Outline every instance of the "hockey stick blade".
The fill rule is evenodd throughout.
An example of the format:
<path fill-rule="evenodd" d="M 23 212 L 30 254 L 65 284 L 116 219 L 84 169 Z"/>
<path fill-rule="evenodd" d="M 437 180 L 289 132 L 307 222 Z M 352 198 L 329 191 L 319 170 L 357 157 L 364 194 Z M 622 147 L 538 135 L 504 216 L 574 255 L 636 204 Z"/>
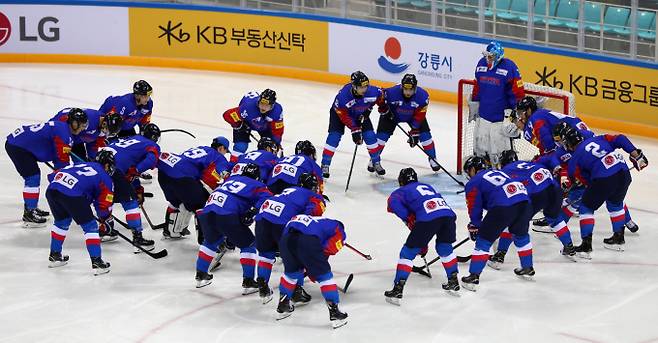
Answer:
<path fill-rule="evenodd" d="M 413 266 L 412 268 L 412 272 L 414 272 L 427 277 L 430 278 L 432 278 L 432 276 L 423 269 L 426 267 L 422 266 L 424 267 Z"/>
<path fill-rule="evenodd" d="M 348 288 L 352 282 L 354 275 L 350 273 L 345 283 L 344 287 L 342 287 L 342 288 L 338 286 L 338 288 L 342 293 L 346 293 L 348 289 Z"/>
<path fill-rule="evenodd" d="M 125 240 L 138 249 L 143 252 L 147 255 L 155 259 L 159 259 L 164 257 L 168 255 L 167 249 L 163 249 L 155 253 L 152 252 L 145 249 L 141 246 L 134 244 L 134 242 L 130 239 L 117 230 L 116 231 L 119 236 L 120 237 Z M 113 215 L 114 220 L 123 226 L 127 229 L 131 228 L 124 222 L 117 218 L 117 217 Z"/>
<path fill-rule="evenodd" d="M 192 138 L 196 138 L 196 136 L 189 132 L 185 130 L 181 129 L 164 129 L 160 131 L 161 133 L 170 132 L 179 132 L 184 133 L 192 137 Z"/>
<path fill-rule="evenodd" d="M 532 230 L 532 231 L 540 233 L 550 234 L 554 234 L 552 233 L 554 232 L 549 229 L 547 229 L 545 230 L 540 227 L 540 228 L 533 227 Z"/>

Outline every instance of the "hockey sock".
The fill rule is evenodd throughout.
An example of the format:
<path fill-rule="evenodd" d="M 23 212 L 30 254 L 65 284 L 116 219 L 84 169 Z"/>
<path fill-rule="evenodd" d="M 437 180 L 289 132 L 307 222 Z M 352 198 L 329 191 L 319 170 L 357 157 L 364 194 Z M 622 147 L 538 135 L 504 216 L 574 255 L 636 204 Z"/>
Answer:
<path fill-rule="evenodd" d="M 97 221 L 93 220 L 81 225 L 84 232 L 86 246 L 90 257 L 100 257 L 101 255 L 100 238 L 98 230 L 98 226 Z"/>
<path fill-rule="evenodd" d="M 558 217 L 557 221 L 560 221 L 565 222 L 566 225 L 570 219 L 574 214 L 576 210 L 572 205 L 568 205 L 563 207 L 562 206 L 562 210 Z"/>
<path fill-rule="evenodd" d="M 627 204 L 626 206 L 625 202 L 623 207 L 625 212 L 625 216 L 624 223 L 627 223 L 632 220 L 632 218 L 629 210 L 628 209 Z"/>
<path fill-rule="evenodd" d="M 281 294 L 286 294 L 290 298 L 292 298 L 293 293 L 296 287 L 297 281 L 299 278 L 303 278 L 303 271 L 298 271 L 290 273 L 287 272 L 282 275 L 280 279 L 279 290 Z"/>
<path fill-rule="evenodd" d="M 337 304 L 339 303 L 339 296 L 337 286 L 333 279 L 333 275 L 331 271 L 327 273 L 319 276 L 317 278 L 318 283 L 320 284 L 321 292 L 325 300 Z"/>
<path fill-rule="evenodd" d="M 25 206 L 29 210 L 37 208 L 39 197 L 40 188 L 39 190 L 40 180 L 40 175 L 36 174 L 25 178 L 24 182 L 23 197 Z"/>
<path fill-rule="evenodd" d="M 374 131 L 371 130 L 363 132 L 363 139 L 366 145 L 368 152 L 373 163 L 379 162 L 380 160 L 379 145 Z"/>
<path fill-rule="evenodd" d="M 230 161 L 234 163 L 238 160 L 239 156 L 243 154 L 247 151 L 249 142 L 235 142 L 232 150 L 231 153 Z"/>
<path fill-rule="evenodd" d="M 457 259 L 452 247 L 452 244 L 448 243 L 439 243 L 437 242 L 436 246 L 436 250 L 441 259 L 441 261 L 445 270 L 447 277 L 458 271 Z"/>
<path fill-rule="evenodd" d="M 569 229 L 567 225 L 564 221 L 558 219 L 552 218 L 546 218 L 552 230 L 557 237 L 562 243 L 565 246 L 572 243 L 571 235 Z"/>
<path fill-rule="evenodd" d="M 271 272 L 272 267 L 275 261 L 275 252 L 258 252 L 259 257 L 258 266 L 258 277 L 264 279 L 266 283 L 269 283 Z"/>
<path fill-rule="evenodd" d="M 595 222 L 594 215 L 594 211 L 582 204 L 581 204 L 579 208 L 580 216 L 580 225 L 581 237 L 587 237 L 592 235 L 594 227 Z"/>
<path fill-rule="evenodd" d="M 138 231 L 142 231 L 141 215 L 140 214 L 137 201 L 135 200 L 129 200 L 131 201 L 121 203 L 121 204 L 125 211 L 126 215 L 126 221 L 129 227 Z"/>
<path fill-rule="evenodd" d="M 255 247 L 252 245 L 244 248 L 240 248 L 240 263 L 242 267 L 243 273 L 243 278 L 248 278 L 253 279 L 255 275 L 255 269 L 256 265 L 257 253 Z"/>
<path fill-rule="evenodd" d="M 338 132 L 329 132 L 322 155 L 322 159 L 321 164 L 324 165 L 330 165 L 335 152 L 343 135 Z"/>
<path fill-rule="evenodd" d="M 508 251 L 509 248 L 512 243 L 512 235 L 507 228 L 505 229 L 504 229 L 500 236 L 497 248 L 498 251 Z"/>
<path fill-rule="evenodd" d="M 478 238 L 475 244 L 475 247 L 472 254 L 471 262 L 469 268 L 469 272 L 473 274 L 480 274 L 484 268 L 487 261 L 489 257 L 492 244 L 493 243 L 482 238 Z"/>
<path fill-rule="evenodd" d="M 390 134 L 384 133 L 378 133 L 376 134 L 377 138 L 377 143 L 378 145 L 377 150 L 378 148 L 378 153 L 381 157 L 381 154 L 386 144 L 390 137 Z"/>
<path fill-rule="evenodd" d="M 198 257 L 197 256 L 196 269 L 199 271 L 207 273 L 211 262 L 216 255 L 216 251 L 212 248 L 208 248 L 211 246 L 217 246 L 212 244 L 211 244 L 206 241 L 204 241 L 202 245 L 199 246 Z"/>
<path fill-rule="evenodd" d="M 530 236 L 527 234 L 522 236 L 515 236 L 514 241 L 520 261 L 521 267 L 524 268 L 533 267 L 532 244 L 530 241 Z"/>
<path fill-rule="evenodd" d="M 51 228 L 51 241 L 50 250 L 53 252 L 62 252 L 62 247 L 68 231 L 71 222 L 71 218 L 59 221 L 55 221 L 53 226 Z"/>
<path fill-rule="evenodd" d="M 399 260 L 397 264 L 396 273 L 394 281 L 394 284 L 398 282 L 402 279 L 407 280 L 412 270 L 413 264 L 413 260 L 419 252 L 421 248 L 410 248 L 404 245 L 401 250 L 399 256 Z"/>
<path fill-rule="evenodd" d="M 423 149 L 430 157 L 435 158 L 436 158 L 435 146 L 430 132 L 421 132 L 419 136 L 420 143 Z"/>
<path fill-rule="evenodd" d="M 619 232 L 623 231 L 626 221 L 626 213 L 623 203 L 621 204 L 606 203 L 606 206 L 609 213 L 613 231 L 615 232 Z"/>

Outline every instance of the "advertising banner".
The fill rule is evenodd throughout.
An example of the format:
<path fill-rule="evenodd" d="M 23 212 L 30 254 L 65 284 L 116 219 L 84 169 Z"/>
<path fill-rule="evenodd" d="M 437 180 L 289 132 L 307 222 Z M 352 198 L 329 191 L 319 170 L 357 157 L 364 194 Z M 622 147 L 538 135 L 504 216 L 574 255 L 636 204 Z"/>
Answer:
<path fill-rule="evenodd" d="M 165 57 L 231 61 L 293 67 L 327 71 L 327 23 L 310 20 L 247 14 L 144 8 L 130 8 L 130 51 L 132 56 Z"/>
<path fill-rule="evenodd" d="M 524 81 L 557 88 L 572 92 L 576 98 L 576 112 L 593 116 L 622 121 L 658 126 L 658 70 L 572 57 L 513 49 L 506 49 L 506 55 L 515 61 L 522 73 Z"/>
<path fill-rule="evenodd" d="M 0 9 L 0 53 L 71 54 L 128 56 L 128 9 L 115 7 L 79 6 L 29 5 L 3 5 Z"/>
<path fill-rule="evenodd" d="M 348 75 L 355 70 L 362 70 L 371 78 L 398 83 L 405 73 L 416 73 L 420 86 L 456 93 L 458 81 L 463 78 L 474 79 L 474 71 L 477 63 L 482 56 L 485 46 L 481 44 L 370 28 L 350 25 L 330 23 L 329 30 L 329 72 Z"/>

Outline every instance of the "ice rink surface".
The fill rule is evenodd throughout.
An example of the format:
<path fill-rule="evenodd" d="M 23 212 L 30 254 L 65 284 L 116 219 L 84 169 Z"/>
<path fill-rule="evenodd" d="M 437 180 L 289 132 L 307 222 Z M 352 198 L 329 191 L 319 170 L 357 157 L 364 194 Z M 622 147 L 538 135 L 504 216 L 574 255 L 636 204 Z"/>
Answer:
<path fill-rule="evenodd" d="M 658 218 L 658 167 L 658 146 L 655 141 L 633 138 L 651 162 L 641 174 L 635 171 L 627 202 L 640 233 L 626 235 L 625 253 L 604 250 L 601 239 L 610 236 L 611 228 L 606 209 L 597 211 L 593 260 L 571 262 L 559 255 L 560 243 L 550 234 L 532 233 L 536 274 L 534 283 L 518 279 L 512 272 L 519 262 L 512 248 L 501 271 L 486 268 L 482 275 L 480 288 L 476 294 L 463 289 L 461 298 L 445 295 L 440 286 L 445 277 L 440 262 L 432 265 L 432 280 L 414 273 L 407 283 L 401 308 L 384 302 L 383 292 L 391 288 L 399 252 L 409 230 L 386 209 L 386 201 L 401 167 L 414 166 L 425 182 L 432 183 L 458 212 L 458 241 L 467 236 L 463 196 L 453 195 L 460 188 L 444 174 L 433 175 L 422 152 L 410 149 L 402 132 L 396 132 L 384 151 L 382 164 L 388 172 L 382 180 L 366 172 L 367 154 L 364 145 L 359 149 L 349 191 L 343 192 L 354 145 L 346 134 L 334 159 L 325 193 L 332 199 L 325 214 L 345 222 L 348 242 L 375 258 L 369 262 L 345 248 L 331 260 L 336 282 L 341 286 L 350 272 L 356 275 L 347 294 L 341 294 L 341 308 L 349 314 L 349 325 L 332 331 L 318 285 L 307 282 L 306 290 L 313 296 L 312 304 L 297 308 L 292 317 L 276 323 L 274 319 L 276 300 L 262 306 L 257 295 L 241 296 L 241 272 L 237 251 L 226 255 L 212 285 L 196 290 L 194 279 L 197 246 L 195 237 L 177 241 L 161 241 L 161 232 L 151 230 L 143 217 L 145 237 L 156 240 L 156 250 L 167 248 L 169 256 L 160 260 L 133 254 L 131 246 L 120 240 L 102 245 L 104 259 L 112 263 L 110 274 L 93 277 L 81 229 L 73 224 L 63 247 L 71 259 L 66 267 L 47 269 L 50 228 L 28 229 L 20 228 L 22 181 L 3 149 L 0 153 L 0 231 L 0 342 L 424 342 L 658 342 L 658 254 L 656 250 Z M 44 121 L 66 106 L 98 108 L 107 96 L 129 93 L 134 81 L 145 78 L 154 88 L 154 122 L 163 128 L 183 128 L 197 134 L 197 140 L 177 133 L 164 133 L 160 143 L 163 151 L 179 152 L 193 146 L 206 145 L 217 135 L 231 136 L 231 129 L 220 117 L 225 109 L 236 106 L 242 95 L 251 90 L 275 89 L 285 114 L 284 151 L 291 153 L 297 140 L 308 139 L 314 143 L 320 156 L 326 135 L 329 108 L 339 86 L 262 76 L 166 69 L 98 66 L 0 64 L 0 126 L 5 135 L 20 125 Z M 432 104 L 427 113 L 441 163 L 450 171 L 455 172 L 456 111 L 454 105 Z M 156 196 L 147 200 L 145 207 L 156 224 L 163 221 L 166 204 L 156 182 L 145 187 Z M 48 208 L 44 196 L 47 168 L 42 164 L 41 208 Z M 276 287 L 283 265 L 276 263 L 269 286 Z M 569 223 L 576 244 L 581 243 L 576 219 Z M 458 255 L 469 255 L 474 245 L 470 242 L 457 250 Z M 467 275 L 468 264 L 460 264 L 460 276 Z M 123 219 L 120 207 L 114 213 Z M 437 256 L 432 248 L 427 258 Z"/>

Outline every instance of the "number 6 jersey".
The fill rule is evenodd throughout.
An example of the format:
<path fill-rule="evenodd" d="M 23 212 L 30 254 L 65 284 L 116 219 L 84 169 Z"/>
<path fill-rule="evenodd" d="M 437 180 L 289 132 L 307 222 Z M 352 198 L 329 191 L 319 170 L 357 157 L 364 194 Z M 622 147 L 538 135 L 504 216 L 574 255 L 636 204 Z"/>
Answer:
<path fill-rule="evenodd" d="M 466 201 L 471 224 L 478 227 L 481 225 L 483 210 L 489 210 L 495 207 L 507 207 L 523 201 L 529 201 L 528 192 L 524 185 L 520 182 L 513 180 L 510 176 L 503 172 L 498 170 L 485 169 L 480 171 L 469 180 L 465 187 Z"/>
<path fill-rule="evenodd" d="M 68 123 L 50 121 L 45 123 L 19 127 L 7 136 L 7 143 L 24 149 L 33 154 L 39 162 L 53 161 L 55 168 L 60 168 L 69 164 L 69 155 L 71 148 L 72 140 Z"/>

